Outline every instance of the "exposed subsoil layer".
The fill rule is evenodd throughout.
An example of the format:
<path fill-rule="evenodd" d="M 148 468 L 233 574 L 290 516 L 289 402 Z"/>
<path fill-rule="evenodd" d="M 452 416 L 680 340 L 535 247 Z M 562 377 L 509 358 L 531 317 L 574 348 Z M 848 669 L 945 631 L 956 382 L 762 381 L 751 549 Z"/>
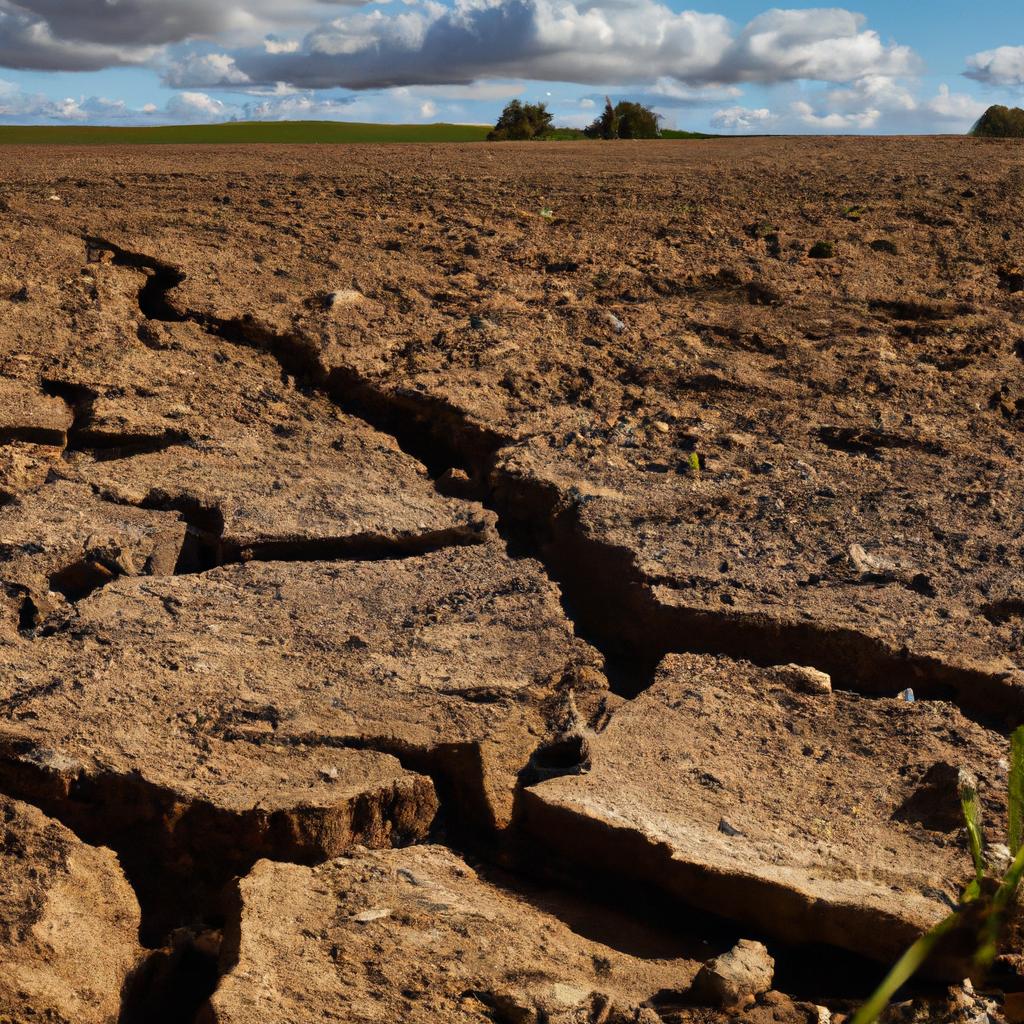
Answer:
<path fill-rule="evenodd" d="M 51 1020 L 661 1022 L 838 1021 L 906 943 L 946 913 L 971 872 L 956 805 L 960 770 L 976 775 L 994 835 L 1005 815 L 1007 731 L 1024 721 L 1022 466 L 1024 414 L 1024 219 L 1019 145 L 964 138 L 407 147 L 8 150 L 0 187 L 0 817 L 0 945 L 17 970 L 0 981 L 0 1012 Z M 946 994 L 923 981 L 904 1020 L 1001 1020 L 1003 992 L 1024 988 L 1009 947 L 991 992 Z M 955 944 L 930 966 L 940 983 L 966 973 Z"/>

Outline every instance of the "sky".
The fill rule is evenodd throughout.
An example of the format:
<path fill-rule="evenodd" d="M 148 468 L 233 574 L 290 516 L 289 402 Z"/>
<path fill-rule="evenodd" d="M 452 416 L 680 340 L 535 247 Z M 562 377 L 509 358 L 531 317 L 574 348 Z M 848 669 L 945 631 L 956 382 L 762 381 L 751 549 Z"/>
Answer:
<path fill-rule="evenodd" d="M 171 124 L 263 119 L 325 119 L 409 123 L 490 123 L 511 98 L 546 102 L 558 125 L 583 126 L 594 118 L 606 95 L 645 102 L 662 115 L 664 126 L 722 133 L 961 133 L 991 104 L 1024 105 L 1024 19 L 1019 1 L 865 0 L 852 7 L 770 6 L 750 0 L 710 0 L 695 7 L 669 0 L 134 0 L 0 0 L 0 124 Z"/>

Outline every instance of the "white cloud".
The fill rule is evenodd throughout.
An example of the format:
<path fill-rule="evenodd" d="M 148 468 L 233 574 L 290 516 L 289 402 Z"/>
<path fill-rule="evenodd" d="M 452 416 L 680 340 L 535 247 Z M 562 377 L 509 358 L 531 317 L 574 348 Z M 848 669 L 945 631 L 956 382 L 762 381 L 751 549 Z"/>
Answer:
<path fill-rule="evenodd" d="M 827 105 L 836 112 L 855 113 L 868 109 L 891 112 L 916 110 L 918 105 L 916 98 L 906 85 L 890 77 L 873 74 L 852 81 L 847 88 L 829 90 L 826 96 Z"/>
<path fill-rule="evenodd" d="M 711 127 L 728 132 L 743 133 L 766 131 L 774 125 L 778 119 L 768 108 L 751 109 L 740 106 L 734 106 L 718 110 L 713 114 L 710 120 Z"/>
<path fill-rule="evenodd" d="M 420 106 L 420 117 L 424 119 L 435 117 L 438 112 L 437 104 L 430 100 L 425 100 Z"/>
<path fill-rule="evenodd" d="M 264 40 L 263 45 L 266 52 L 272 54 L 297 52 L 301 48 L 301 44 L 300 40 L 292 39 L 283 39 L 273 36 L 267 36 Z"/>
<path fill-rule="evenodd" d="M 346 6 L 346 0 L 235 0 L 231 2 L 211 2 L 207 0 L 0 0 L 0 66 L 45 70 L 95 70 L 111 66 L 143 64 L 155 59 L 166 46 L 193 40 L 224 39 L 233 47 L 253 44 L 277 27 L 307 30 L 323 19 L 325 5 Z"/>
<path fill-rule="evenodd" d="M 797 101 L 791 104 L 791 111 L 801 123 L 814 129 L 841 132 L 851 132 L 866 131 L 876 126 L 882 115 L 882 111 L 874 108 L 852 113 L 844 113 L 833 111 L 818 113 L 812 105 L 805 101 Z"/>
<path fill-rule="evenodd" d="M 236 66 L 255 83 L 288 82 L 300 87 L 369 89 L 409 85 L 466 84 L 482 78 L 518 78 L 609 85 L 666 82 L 693 87 L 809 79 L 840 83 L 876 76 L 911 74 L 919 62 L 909 47 L 883 43 L 877 32 L 865 28 L 863 17 L 841 9 L 767 11 L 736 34 L 728 20 L 717 14 L 674 10 L 658 0 L 457 0 L 454 7 L 425 0 L 392 14 L 380 9 L 351 13 L 320 24 L 308 34 L 297 52 L 271 53 L 255 49 L 235 52 Z M 204 75 L 192 79 L 187 59 L 168 73 L 172 85 L 212 85 Z"/>
<path fill-rule="evenodd" d="M 173 118 L 179 118 L 188 122 L 203 121 L 218 122 L 228 120 L 234 111 L 224 103 L 204 93 L 185 91 L 177 94 L 168 101 L 166 111 Z"/>
<path fill-rule="evenodd" d="M 926 109 L 939 118 L 957 122 L 962 122 L 965 126 L 974 123 L 984 112 L 988 104 L 966 94 L 960 93 L 953 93 L 946 84 L 941 84 L 938 89 L 937 95 L 927 102 Z"/>
<path fill-rule="evenodd" d="M 909 47 L 883 43 L 877 32 L 864 28 L 865 16 L 838 8 L 799 10 L 770 10 L 752 20 L 743 30 L 725 62 L 723 81 L 774 82 L 803 79 L 831 82 L 848 82 L 870 75 L 898 76 L 912 73 L 918 69 L 920 61 Z"/>
<path fill-rule="evenodd" d="M 1008 87 L 1024 87 L 1024 46 L 1007 46 L 977 53 L 967 58 L 967 67 L 966 76 L 989 85 Z"/>
<path fill-rule="evenodd" d="M 200 55 L 191 55 L 170 66 L 165 76 L 167 83 L 172 86 L 208 87 L 217 85 L 229 87 L 251 83 L 249 77 L 237 67 L 234 56 L 224 53 L 211 53 Z"/>

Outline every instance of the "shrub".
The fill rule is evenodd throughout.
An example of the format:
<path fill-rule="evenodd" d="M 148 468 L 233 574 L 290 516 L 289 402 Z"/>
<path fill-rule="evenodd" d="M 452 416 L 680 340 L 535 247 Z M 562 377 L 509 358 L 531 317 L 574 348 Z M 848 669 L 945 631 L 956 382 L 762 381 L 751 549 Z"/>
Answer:
<path fill-rule="evenodd" d="M 619 121 L 619 137 L 625 139 L 640 139 L 657 138 L 659 134 L 659 124 L 660 116 L 647 107 L 638 103 L 622 101 L 615 106 L 615 112 Z"/>
<path fill-rule="evenodd" d="M 1018 108 L 1009 108 L 1003 105 L 994 105 L 988 108 L 971 130 L 971 134 L 978 137 L 1009 138 L 1024 138 L 1024 109 Z"/>
<path fill-rule="evenodd" d="M 602 113 L 585 131 L 586 136 L 593 138 L 611 139 L 620 138 L 626 139 L 657 138 L 660 133 L 659 127 L 660 115 L 642 104 L 622 100 L 614 106 L 608 97 Z"/>
<path fill-rule="evenodd" d="M 508 103 L 497 120 L 495 127 L 487 136 L 489 141 L 526 140 L 542 137 L 551 131 L 553 117 L 548 111 L 545 103 L 525 104 L 515 98 Z"/>
<path fill-rule="evenodd" d="M 808 256 L 813 259 L 832 259 L 834 256 L 834 245 L 830 242 L 819 241 L 814 244 L 809 251 Z"/>

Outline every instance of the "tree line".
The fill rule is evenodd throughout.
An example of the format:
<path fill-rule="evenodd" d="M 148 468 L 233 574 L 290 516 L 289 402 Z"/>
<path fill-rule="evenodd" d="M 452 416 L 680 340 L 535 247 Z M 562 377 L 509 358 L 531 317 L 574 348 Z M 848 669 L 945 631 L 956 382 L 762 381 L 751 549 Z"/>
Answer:
<path fill-rule="evenodd" d="M 555 133 L 570 135 L 576 134 L 594 139 L 647 139 L 660 137 L 660 116 L 643 104 L 623 100 L 613 105 L 608 97 L 601 115 L 581 131 L 570 129 L 555 129 L 554 120 L 545 103 L 524 103 L 517 99 L 510 101 L 505 107 L 487 138 L 492 141 L 543 139 Z"/>

